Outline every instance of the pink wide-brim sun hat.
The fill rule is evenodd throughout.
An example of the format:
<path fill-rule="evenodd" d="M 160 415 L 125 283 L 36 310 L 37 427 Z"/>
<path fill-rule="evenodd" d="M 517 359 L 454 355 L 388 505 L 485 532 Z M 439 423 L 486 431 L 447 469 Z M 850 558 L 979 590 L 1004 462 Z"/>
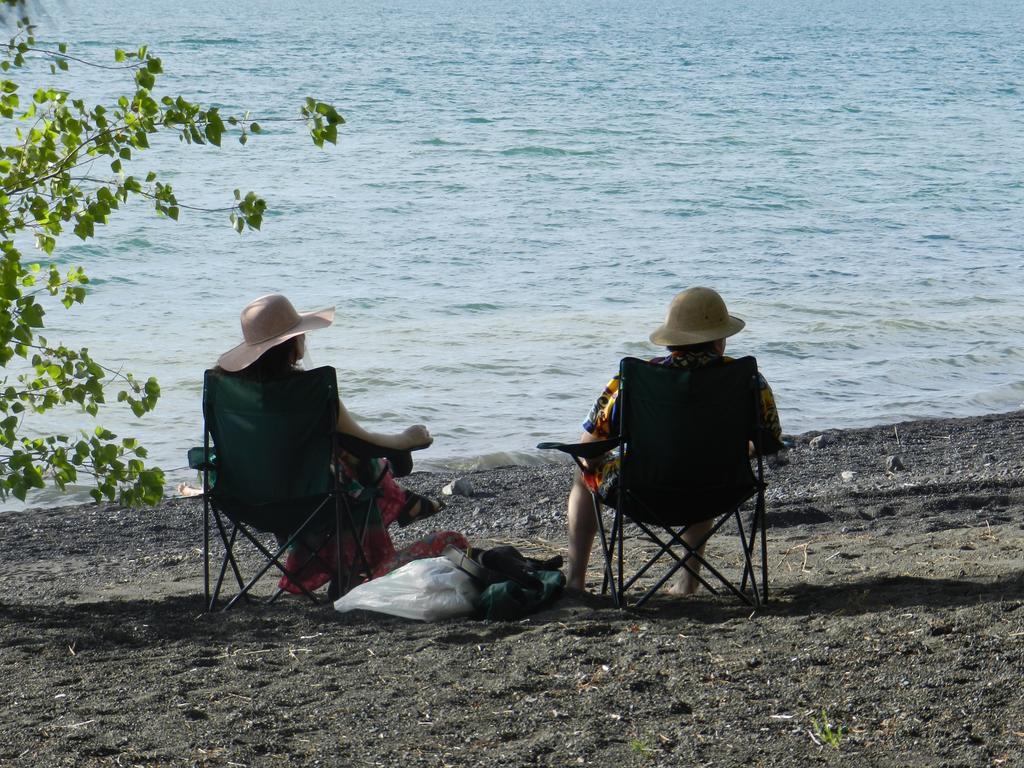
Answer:
<path fill-rule="evenodd" d="M 270 294 L 256 299 L 248 304 L 241 312 L 241 322 L 243 342 L 219 357 L 217 365 L 225 371 L 236 372 L 249 366 L 268 350 L 290 339 L 308 332 L 328 327 L 334 322 L 335 307 L 299 313 L 287 298 L 280 294 Z"/>

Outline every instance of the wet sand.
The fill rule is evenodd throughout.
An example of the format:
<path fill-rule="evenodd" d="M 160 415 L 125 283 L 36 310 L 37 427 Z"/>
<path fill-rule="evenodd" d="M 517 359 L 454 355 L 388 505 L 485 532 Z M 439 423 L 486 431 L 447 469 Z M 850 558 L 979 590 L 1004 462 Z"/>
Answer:
<path fill-rule="evenodd" d="M 567 596 L 550 609 L 520 622 L 490 623 L 465 619 L 426 625 L 362 612 L 347 615 L 291 597 L 263 611 L 247 605 L 223 615 L 202 612 L 201 501 L 179 498 L 145 511 L 98 505 L 0 514 L 5 556 L 0 569 L 0 663 L 6 677 L 0 724 L 0 766 L 268 766 L 275 765 L 428 766 L 732 766 L 736 765 L 1009 766 L 1024 764 L 1024 561 L 1024 412 L 969 419 L 914 422 L 866 429 L 799 435 L 794 448 L 768 469 L 769 554 L 772 601 L 756 612 L 723 595 L 656 599 L 642 610 L 617 611 L 602 595 Z M 569 466 L 471 472 L 474 497 L 457 498 L 425 527 L 461 530 L 478 544 L 509 543 L 542 555 L 564 552 L 564 506 Z M 433 495 L 455 475 L 415 472 L 406 485 Z M 729 561 L 734 542 L 723 535 L 712 541 L 711 552 Z M 886 470 L 891 456 L 898 456 L 904 469 Z M 591 569 L 591 588 L 600 587 L 597 563 Z"/>

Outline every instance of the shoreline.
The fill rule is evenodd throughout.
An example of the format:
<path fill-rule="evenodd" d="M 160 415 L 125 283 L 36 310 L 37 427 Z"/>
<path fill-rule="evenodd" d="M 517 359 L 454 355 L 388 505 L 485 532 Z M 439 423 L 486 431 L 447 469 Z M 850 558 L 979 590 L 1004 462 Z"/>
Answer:
<path fill-rule="evenodd" d="M 0 514 L 0 530 L 10 545 L 0 569 L 6 588 L 0 600 L 0 660 L 8 674 L 7 714 L 0 726 L 0 764 L 15 766 L 374 764 L 497 766 L 501 765 L 832 765 L 844 758 L 875 765 L 1013 765 L 1024 761 L 1024 736 L 1016 723 L 1024 702 L 1019 683 L 1024 669 L 1024 410 L 1002 414 L 807 433 L 767 468 L 771 603 L 756 612 L 726 596 L 657 597 L 643 610 L 619 611 L 599 594 L 565 596 L 550 609 L 518 622 L 482 622 L 469 618 L 426 625 L 363 612 L 343 615 L 300 599 L 287 599 L 264 611 L 244 606 L 225 615 L 201 612 L 201 501 L 177 497 L 144 511 L 92 504 Z M 572 466 L 556 465 L 457 473 L 415 472 L 402 484 L 431 495 L 458 476 L 474 484 L 473 497 L 446 497 L 448 507 L 419 527 L 394 532 L 399 543 L 433 528 L 461 530 L 475 544 L 510 543 L 533 554 L 565 554 L 565 500 Z M 822 712 L 844 731 L 835 748 L 822 741 Z M 588 585 L 599 592 L 599 568 L 592 560 Z M 727 554 L 724 532 L 708 545 Z M 886 470 L 888 457 L 899 456 L 904 469 Z"/>
<path fill-rule="evenodd" d="M 459 459 L 456 466 L 436 466 L 426 454 L 420 462 L 424 469 L 414 469 L 414 475 L 421 478 L 425 475 L 451 478 L 506 471 L 533 470 L 543 471 L 572 464 L 555 452 L 539 453 L 493 451 L 480 457 Z M 858 427 L 816 429 L 797 434 L 786 433 L 785 437 L 797 446 L 805 444 L 818 435 L 836 436 L 845 434 L 856 435 L 876 435 L 880 445 L 894 448 L 896 454 L 904 450 L 894 432 L 892 441 L 882 439 L 884 434 L 895 429 L 913 430 L 921 428 L 941 430 L 944 423 L 956 430 L 960 426 L 992 420 L 1011 419 L 1016 415 L 1024 413 L 1024 408 L 968 416 L 919 419 Z M 0 504 L 0 515 L 76 508 L 94 504 L 90 498 L 79 498 L 51 503 L 17 502 L 17 508 L 5 509 Z M 176 483 L 169 482 L 167 488 L 171 493 L 166 494 L 158 506 L 168 503 L 180 497 L 173 494 Z M 507 456 L 518 460 L 490 465 L 489 461 L 500 461 Z M 116 502 L 100 502 L 100 506 L 117 506 Z M 189 473 L 188 479 L 195 483 L 195 473 Z M 875 467 L 869 469 L 869 474 L 877 474 Z M 485 466 L 473 466 L 483 461 Z M 425 487 L 432 488 L 433 484 L 428 482 Z M 914 467 L 908 467 L 912 476 Z M 81 486 L 87 494 L 88 487 Z M 172 472 L 180 474 L 180 468 Z M 420 479 L 415 487 L 420 488 Z M 778 471 L 778 465 L 771 468 Z"/>

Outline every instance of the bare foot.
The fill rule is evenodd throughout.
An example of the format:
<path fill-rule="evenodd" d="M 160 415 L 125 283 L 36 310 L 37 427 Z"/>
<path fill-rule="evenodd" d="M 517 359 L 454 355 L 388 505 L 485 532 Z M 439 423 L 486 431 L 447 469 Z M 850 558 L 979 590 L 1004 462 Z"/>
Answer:
<path fill-rule="evenodd" d="M 571 562 L 566 569 L 566 582 L 565 589 L 577 592 L 586 592 L 585 581 L 585 573 L 578 573 L 572 566 Z"/>
<path fill-rule="evenodd" d="M 675 577 L 668 587 L 668 593 L 675 596 L 689 597 L 695 595 L 700 586 L 700 582 L 690 573 L 684 570 Z"/>
<path fill-rule="evenodd" d="M 194 497 L 203 495 L 203 490 L 185 483 L 179 483 L 176 488 L 179 495 L 183 497 Z"/>
<path fill-rule="evenodd" d="M 588 592 L 582 579 L 578 580 L 572 579 L 568 579 L 564 588 L 565 593 L 585 594 Z"/>

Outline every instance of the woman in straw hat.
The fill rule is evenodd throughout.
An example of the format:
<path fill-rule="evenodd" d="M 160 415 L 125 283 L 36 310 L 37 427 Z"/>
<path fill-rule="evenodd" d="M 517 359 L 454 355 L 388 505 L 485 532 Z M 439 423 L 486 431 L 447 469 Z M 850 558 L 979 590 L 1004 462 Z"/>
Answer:
<path fill-rule="evenodd" d="M 717 292 L 709 288 L 695 287 L 678 294 L 671 303 L 665 322 L 649 336 L 652 343 L 666 347 L 669 354 L 649 360 L 652 364 L 693 369 L 730 362 L 731 358 L 725 356 L 726 338 L 738 333 L 745 325 L 744 321 L 729 314 L 725 303 Z M 597 527 L 589 494 L 596 492 L 602 499 L 611 500 L 617 497 L 619 462 L 617 453 L 611 452 L 603 457 L 585 462 L 586 471 L 577 474 L 568 500 L 568 531 L 569 545 L 567 587 L 581 590 L 585 589 L 585 575 Z M 615 405 L 619 390 L 619 379 L 617 375 L 611 380 L 597 400 L 583 425 L 582 443 L 607 439 L 617 434 Z M 781 441 L 781 429 L 773 395 L 766 381 L 760 378 L 762 419 L 764 424 L 777 441 Z M 684 568 L 669 589 L 671 593 L 689 595 L 696 591 L 699 581 Z M 683 537 L 692 546 L 707 533 L 714 521 L 707 521 L 689 526 Z"/>
<path fill-rule="evenodd" d="M 228 374 L 259 381 L 279 379 L 301 371 L 300 362 L 305 355 L 305 333 L 331 326 L 335 312 L 334 307 L 299 313 L 282 294 L 270 294 L 251 301 L 240 313 L 243 341 L 218 358 L 218 368 Z M 339 449 L 338 455 L 344 491 L 357 499 L 364 490 L 359 478 L 379 478 L 375 483 L 381 495 L 376 499 L 381 518 L 380 525 L 369 524 L 363 548 L 376 577 L 411 559 L 438 555 L 448 543 L 465 548 L 469 544 L 461 534 L 447 531 L 435 532 L 397 553 L 386 529 L 395 522 L 402 526 L 437 513 L 440 503 L 398 487 L 385 459 L 360 459 Z M 434 440 L 424 425 L 414 425 L 397 434 L 371 433 L 360 426 L 339 399 L 337 431 L 376 445 L 400 451 L 416 450 L 428 447 Z M 301 572 L 302 585 L 311 591 L 328 582 L 334 570 L 337 547 L 313 540 L 302 542 L 290 553 L 288 567 L 292 571 L 307 560 L 309 549 L 320 549 L 319 556 Z M 299 587 L 283 576 L 280 587 L 294 593 L 300 592 Z M 344 547 L 343 557 L 354 555 L 354 547 Z"/>

